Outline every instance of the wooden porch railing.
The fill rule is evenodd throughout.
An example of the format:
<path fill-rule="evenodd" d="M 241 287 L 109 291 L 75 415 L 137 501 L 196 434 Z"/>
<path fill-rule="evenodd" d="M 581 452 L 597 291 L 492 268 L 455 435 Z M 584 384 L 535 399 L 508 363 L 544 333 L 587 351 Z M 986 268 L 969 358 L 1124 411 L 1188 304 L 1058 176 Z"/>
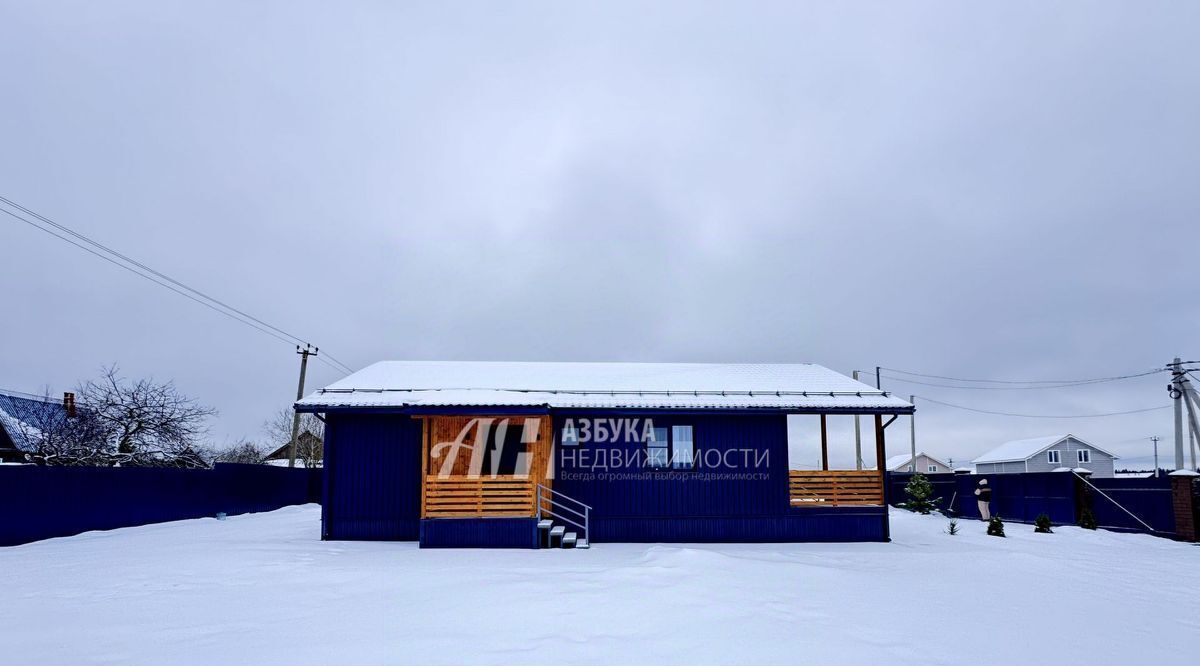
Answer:
<path fill-rule="evenodd" d="M 790 502 L 792 506 L 813 507 L 867 505 L 882 505 L 884 501 L 883 477 L 880 472 L 872 470 L 803 471 L 789 470 Z"/>
<path fill-rule="evenodd" d="M 534 492 L 534 480 L 511 477 L 484 477 L 476 478 L 427 476 L 425 480 L 424 497 L 424 518 L 480 517 L 530 517 L 535 515 Z"/>

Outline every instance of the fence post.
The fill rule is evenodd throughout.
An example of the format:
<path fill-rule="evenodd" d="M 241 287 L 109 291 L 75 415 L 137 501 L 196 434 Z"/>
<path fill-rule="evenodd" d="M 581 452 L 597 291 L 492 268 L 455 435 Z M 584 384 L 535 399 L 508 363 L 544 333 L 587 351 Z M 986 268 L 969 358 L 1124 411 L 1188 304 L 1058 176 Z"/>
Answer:
<path fill-rule="evenodd" d="M 1194 542 L 1198 540 L 1198 520 L 1197 513 L 1200 508 L 1197 504 L 1196 487 L 1197 473 L 1189 470 L 1179 470 L 1171 473 L 1172 502 L 1174 511 L 1176 537 L 1181 540 Z"/>

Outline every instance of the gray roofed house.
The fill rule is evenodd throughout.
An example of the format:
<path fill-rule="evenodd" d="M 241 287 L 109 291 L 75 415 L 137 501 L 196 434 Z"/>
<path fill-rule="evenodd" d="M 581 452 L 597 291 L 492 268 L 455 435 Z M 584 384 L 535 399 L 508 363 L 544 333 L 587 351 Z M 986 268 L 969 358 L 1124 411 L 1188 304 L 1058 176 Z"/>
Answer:
<path fill-rule="evenodd" d="M 1079 468 L 1090 470 L 1096 478 L 1112 478 L 1114 474 L 1114 461 L 1118 456 L 1070 434 L 1065 434 L 1018 440 L 1007 442 L 976 458 L 973 462 L 979 475 L 1030 472 L 1046 472 Z"/>
<path fill-rule="evenodd" d="M 954 472 L 949 464 L 924 452 L 919 452 L 916 457 L 916 471 L 925 474 L 936 474 L 950 473 Z M 914 472 L 911 453 L 905 453 L 887 458 L 885 465 L 887 471 L 896 472 Z"/>

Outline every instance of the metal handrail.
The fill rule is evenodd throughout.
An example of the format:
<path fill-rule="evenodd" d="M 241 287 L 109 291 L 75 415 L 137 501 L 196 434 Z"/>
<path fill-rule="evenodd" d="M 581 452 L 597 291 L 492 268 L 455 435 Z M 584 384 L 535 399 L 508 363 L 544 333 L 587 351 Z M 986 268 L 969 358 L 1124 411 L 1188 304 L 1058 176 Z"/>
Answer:
<path fill-rule="evenodd" d="M 583 539 L 590 545 L 590 511 L 592 507 L 578 500 L 539 483 L 537 487 L 537 519 L 541 521 L 544 513 L 578 528 L 583 530 Z M 578 504 L 583 510 L 582 514 L 577 510 L 555 501 L 555 497 Z M 570 512 L 583 518 L 583 524 L 579 523 L 575 520 L 556 511 L 555 508 Z M 550 508 L 543 508 L 543 500 L 552 504 Z"/>
<path fill-rule="evenodd" d="M 585 513 L 571 508 L 567 506 L 559 504 L 549 497 L 539 497 L 539 501 L 545 501 L 559 508 L 572 513 L 580 517 L 584 517 Z"/>

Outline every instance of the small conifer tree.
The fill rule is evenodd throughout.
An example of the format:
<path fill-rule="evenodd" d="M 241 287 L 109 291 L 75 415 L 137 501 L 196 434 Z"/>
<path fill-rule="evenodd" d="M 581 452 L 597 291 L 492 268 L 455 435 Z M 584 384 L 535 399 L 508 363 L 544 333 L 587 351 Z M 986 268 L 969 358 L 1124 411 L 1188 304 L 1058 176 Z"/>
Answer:
<path fill-rule="evenodd" d="M 1050 517 L 1045 513 L 1039 514 L 1035 520 L 1035 532 L 1040 533 L 1052 533 L 1052 525 Z"/>
<path fill-rule="evenodd" d="M 952 536 L 957 535 L 959 530 L 957 520 L 952 519 L 948 522 L 947 533 Z"/>
<path fill-rule="evenodd" d="M 926 476 L 920 473 L 915 473 L 906 485 L 905 492 L 909 500 L 899 505 L 903 508 L 925 515 L 929 514 L 938 509 L 938 505 L 942 498 L 933 498 L 934 488 Z"/>
<path fill-rule="evenodd" d="M 1098 525 L 1097 521 L 1090 507 L 1084 507 L 1081 512 L 1078 524 L 1081 527 L 1085 529 L 1093 530 L 1097 529 Z"/>
<path fill-rule="evenodd" d="M 999 516 L 994 516 L 988 521 L 987 534 L 991 536 L 1005 537 L 1004 528 L 1004 524 Z"/>

